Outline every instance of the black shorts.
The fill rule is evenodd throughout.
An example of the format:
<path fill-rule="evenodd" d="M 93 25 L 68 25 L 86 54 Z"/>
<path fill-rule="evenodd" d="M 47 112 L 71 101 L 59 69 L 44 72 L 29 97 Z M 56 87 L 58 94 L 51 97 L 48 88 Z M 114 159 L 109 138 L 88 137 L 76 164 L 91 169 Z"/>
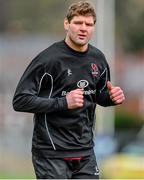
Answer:
<path fill-rule="evenodd" d="M 81 160 L 68 160 L 61 158 L 47 158 L 39 157 L 34 155 L 32 156 L 32 160 L 36 176 L 37 179 L 99 179 L 99 172 L 96 161 L 95 155 L 94 154 L 89 156 L 84 157 L 83 156 Z"/>

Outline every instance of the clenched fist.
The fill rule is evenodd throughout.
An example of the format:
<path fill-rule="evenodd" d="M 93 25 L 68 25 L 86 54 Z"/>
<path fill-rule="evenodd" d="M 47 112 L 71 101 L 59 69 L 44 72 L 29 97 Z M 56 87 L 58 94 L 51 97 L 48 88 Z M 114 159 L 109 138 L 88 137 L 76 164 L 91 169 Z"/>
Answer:
<path fill-rule="evenodd" d="M 82 107 L 84 103 L 84 99 L 83 90 L 81 89 L 77 89 L 70 91 L 66 96 L 67 103 L 68 105 L 68 109 L 73 109 L 77 108 Z"/>
<path fill-rule="evenodd" d="M 125 97 L 123 91 L 120 87 L 116 87 L 112 86 L 111 82 L 109 81 L 107 81 L 107 86 L 111 100 L 116 104 L 122 104 L 125 99 Z"/>

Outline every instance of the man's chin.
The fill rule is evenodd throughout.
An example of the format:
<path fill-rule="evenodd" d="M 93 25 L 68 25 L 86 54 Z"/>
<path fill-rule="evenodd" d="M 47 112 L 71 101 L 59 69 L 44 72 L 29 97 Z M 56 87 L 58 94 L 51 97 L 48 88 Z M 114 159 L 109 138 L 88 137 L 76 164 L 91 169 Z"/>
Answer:
<path fill-rule="evenodd" d="M 88 43 L 86 41 L 80 40 L 75 43 L 80 46 L 84 46 Z"/>

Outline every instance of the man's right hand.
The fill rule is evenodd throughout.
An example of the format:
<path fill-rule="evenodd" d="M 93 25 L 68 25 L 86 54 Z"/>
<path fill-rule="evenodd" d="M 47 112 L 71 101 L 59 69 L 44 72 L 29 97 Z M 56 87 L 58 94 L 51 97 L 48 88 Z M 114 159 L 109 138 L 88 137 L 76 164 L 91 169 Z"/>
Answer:
<path fill-rule="evenodd" d="M 84 102 L 84 100 L 83 89 L 77 89 L 70 91 L 66 96 L 67 103 L 68 105 L 68 109 L 75 109 L 83 106 Z"/>

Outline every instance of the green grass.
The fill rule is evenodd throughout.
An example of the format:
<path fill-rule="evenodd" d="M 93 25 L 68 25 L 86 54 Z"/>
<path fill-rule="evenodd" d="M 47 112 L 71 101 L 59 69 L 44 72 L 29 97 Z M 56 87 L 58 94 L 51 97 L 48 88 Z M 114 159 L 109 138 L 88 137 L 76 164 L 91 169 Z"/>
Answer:
<path fill-rule="evenodd" d="M 34 174 L 30 174 L 28 173 L 29 174 L 24 173 L 26 174 L 22 173 L 16 173 L 4 172 L 0 172 L 0 179 L 35 179 L 35 175 Z"/>

